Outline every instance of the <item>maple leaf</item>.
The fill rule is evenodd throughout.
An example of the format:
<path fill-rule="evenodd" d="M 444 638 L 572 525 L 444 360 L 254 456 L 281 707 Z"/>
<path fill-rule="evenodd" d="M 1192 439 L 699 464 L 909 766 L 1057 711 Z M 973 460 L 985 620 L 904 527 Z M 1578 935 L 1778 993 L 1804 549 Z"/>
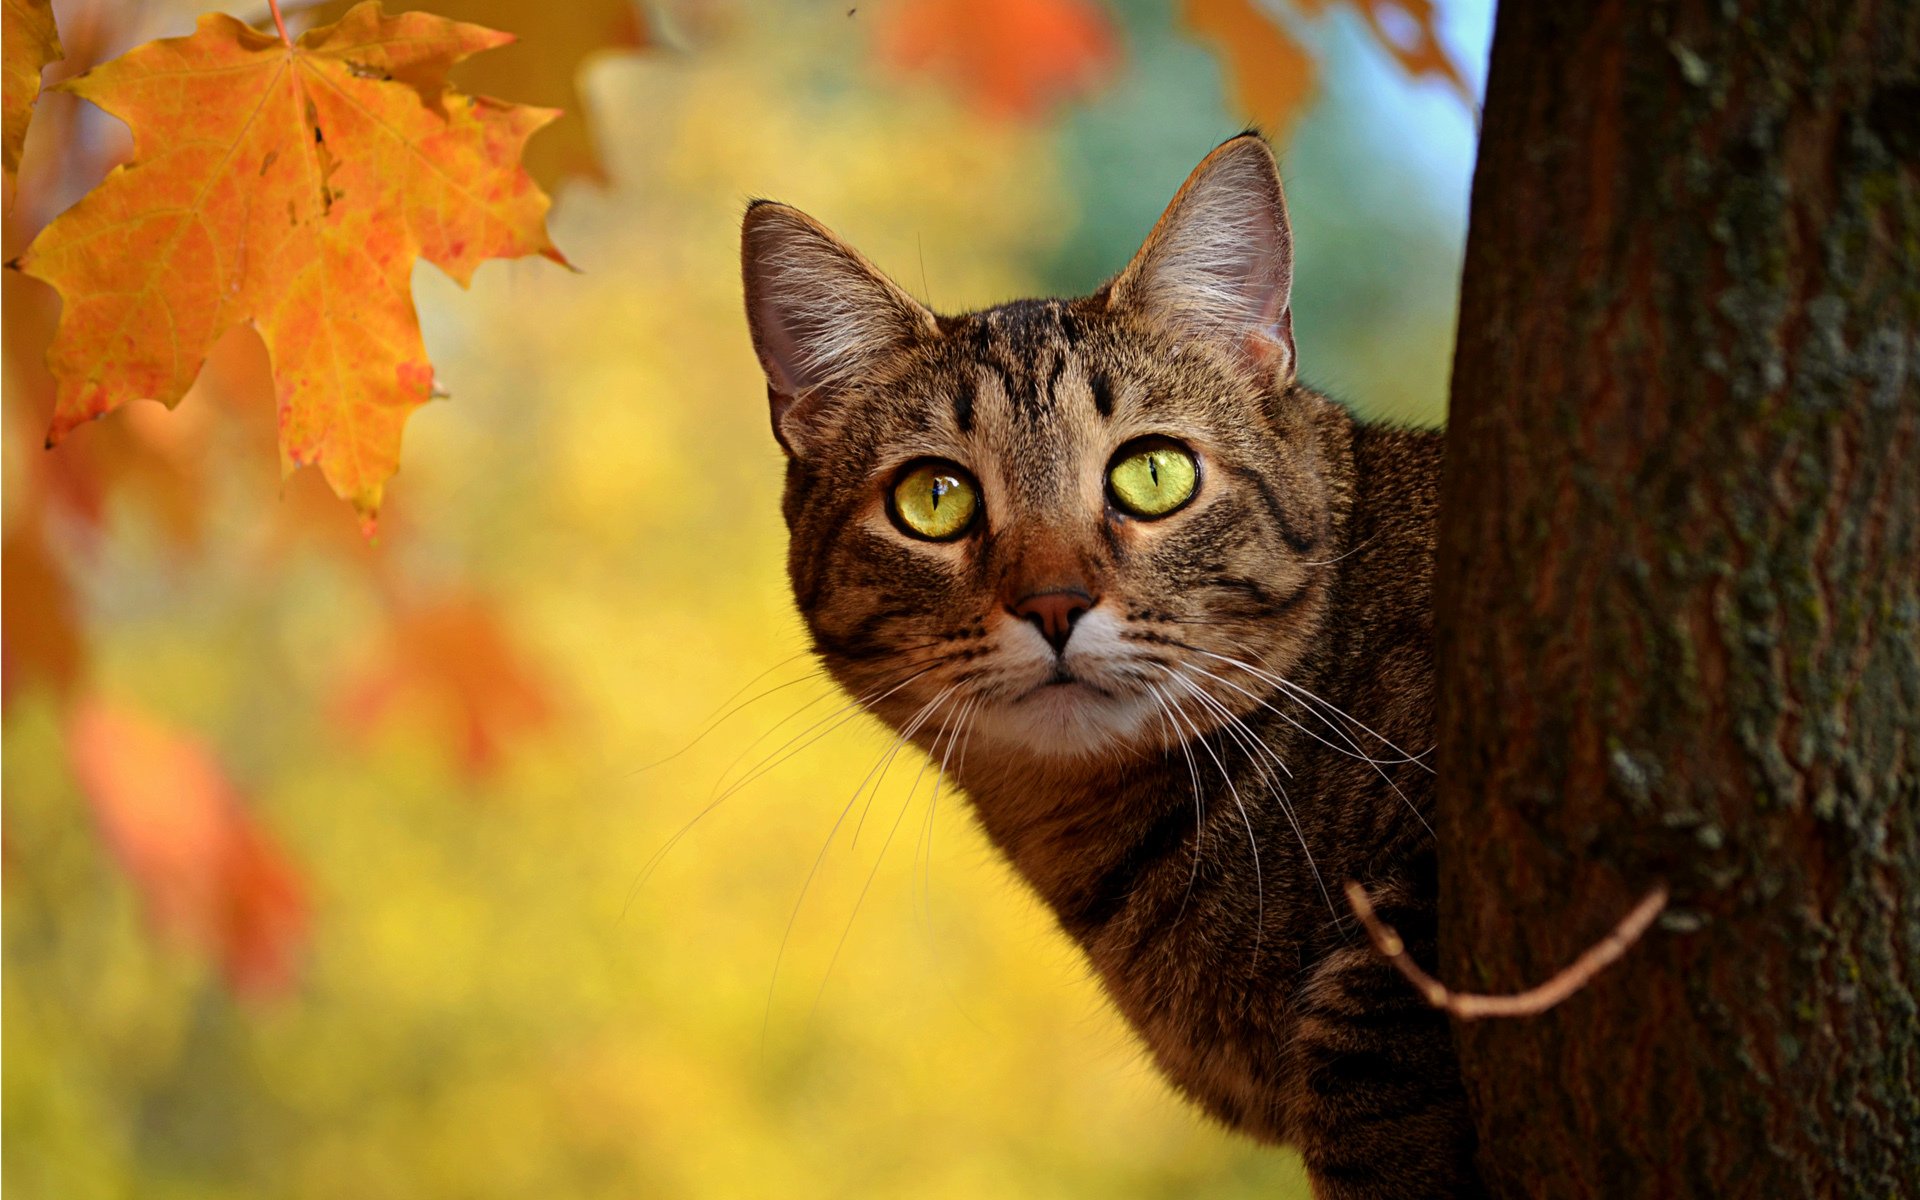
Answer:
<path fill-rule="evenodd" d="M 1358 10 L 1379 42 L 1405 71 L 1416 79 L 1424 75 L 1434 75 L 1445 81 L 1469 109 L 1474 108 L 1475 96 L 1462 71 L 1440 41 L 1436 26 L 1438 13 L 1435 0 L 1348 0 L 1352 7 Z M 1333 0 L 1294 0 L 1301 11 L 1310 15 L 1321 15 Z"/>
<path fill-rule="evenodd" d="M 1246 117 L 1262 126 L 1269 136 L 1278 136 L 1299 112 L 1313 86 L 1314 62 L 1305 50 L 1250 0 L 1183 0 L 1180 18 L 1196 38 L 1212 42 L 1232 84 L 1236 102 Z"/>
<path fill-rule="evenodd" d="M 316 463 L 335 492 L 355 505 L 370 533 L 409 414 L 430 398 L 434 385 L 409 287 L 413 263 L 424 256 L 464 286 L 483 259 L 538 254 L 565 263 L 545 233 L 546 198 L 517 163 L 524 141 L 555 114 L 456 93 L 444 81 L 453 62 L 509 40 L 507 35 L 418 13 L 385 18 L 371 0 L 291 45 L 221 14 L 203 15 L 194 35 L 145 44 L 62 85 L 128 123 L 134 135 L 134 157 L 36 237 L 18 266 L 59 290 L 65 306 L 47 358 L 58 388 L 48 444 L 135 397 L 178 403 L 214 342 L 235 323 L 252 322 L 266 343 L 273 365 L 283 471 Z"/>
<path fill-rule="evenodd" d="M 947 77 L 977 108 L 993 116 L 1031 118 L 1059 100 L 1088 93 L 1104 81 L 1118 62 L 1118 38 L 1104 10 L 1089 0 L 904 0 L 886 11 L 879 33 L 878 49 L 882 59 L 897 71 L 912 73 L 926 71 Z"/>
<path fill-rule="evenodd" d="M 441 729 L 463 768 L 471 775 L 486 775 L 498 766 L 505 744 L 512 738 L 539 729 L 550 721 L 553 711 L 545 688 L 509 639 L 491 605 L 475 596 L 456 596 L 401 612 L 393 623 L 378 663 L 343 687 L 335 709 L 341 722 L 361 736 L 403 711 L 420 710 Z"/>
<path fill-rule="evenodd" d="M 303 883 L 283 851 L 253 819 L 214 755 L 203 744 L 140 713 L 88 699 L 77 706 L 67 730 L 68 757 L 109 847 L 138 888 L 150 920 L 162 933 L 188 941 L 217 958 L 230 988 L 242 996 L 259 997 L 284 991 L 294 982 L 309 923 Z"/>
<path fill-rule="evenodd" d="M 110 495 L 123 494 L 143 512 L 151 514 L 178 547 L 196 546 L 202 532 L 206 485 L 203 468 L 211 420 L 179 420 L 160 411 L 135 408 L 91 437 L 69 444 L 60 454 L 23 456 L 20 461 L 36 519 L 44 524 L 57 508 L 61 517 L 78 518 L 87 533 L 102 528 Z M 55 385 L 39 358 L 57 326 L 58 300 L 50 289 L 7 271 L 0 278 L 4 296 L 3 326 L 8 375 L 5 399 L 10 428 L 24 441 L 43 425 L 54 404 Z M 257 355 L 257 337 L 229 338 L 216 347 L 193 392 L 213 391 L 217 400 L 233 389 L 225 383 L 237 356 L 227 345 L 252 343 Z M 252 394 L 257 397 L 271 389 L 268 382 Z"/>
<path fill-rule="evenodd" d="M 0 118 L 0 141 L 4 162 L 5 208 L 11 211 L 20 157 L 35 102 L 39 94 L 43 67 L 61 58 L 62 52 L 49 0 L 5 0 L 0 12 Z"/>
<path fill-rule="evenodd" d="M 515 97 L 523 103 L 558 109 L 562 115 L 529 142 L 523 163 L 531 176 L 550 193 L 566 178 L 579 176 L 604 184 L 607 178 L 577 79 L 588 59 L 602 52 L 645 49 L 652 41 L 633 0 L 569 0 L 564 4 L 535 5 L 521 0 L 389 0 L 383 7 L 390 12 L 426 10 L 447 18 L 523 36 L 511 45 L 458 64 L 451 77 L 462 90 L 474 94 Z M 334 0 L 313 10 L 315 22 L 337 20 L 354 0 Z"/>

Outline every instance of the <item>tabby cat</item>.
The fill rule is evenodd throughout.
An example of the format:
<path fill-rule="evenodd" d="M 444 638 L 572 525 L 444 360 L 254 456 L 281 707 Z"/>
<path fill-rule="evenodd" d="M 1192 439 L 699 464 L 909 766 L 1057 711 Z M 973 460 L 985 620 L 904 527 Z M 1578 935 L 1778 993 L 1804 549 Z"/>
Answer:
<path fill-rule="evenodd" d="M 774 434 L 785 451 L 790 580 L 821 660 L 861 704 L 926 750 L 965 792 L 986 832 L 1079 944 L 1169 1080 L 1215 1118 L 1256 1138 L 1298 1146 L 1320 1198 L 1478 1195 L 1473 1138 L 1447 1024 L 1368 945 L 1338 894 L 1343 880 L 1362 881 L 1423 963 L 1434 962 L 1436 871 L 1431 831 L 1433 691 L 1431 600 L 1440 434 L 1366 425 L 1297 380 L 1290 311 L 1291 237 L 1274 157 L 1251 133 L 1224 143 L 1194 170 L 1129 266 L 1095 294 L 1075 300 L 1022 300 L 964 316 L 937 316 L 810 216 L 757 200 L 744 216 L 743 265 L 748 322 L 768 383 Z"/>

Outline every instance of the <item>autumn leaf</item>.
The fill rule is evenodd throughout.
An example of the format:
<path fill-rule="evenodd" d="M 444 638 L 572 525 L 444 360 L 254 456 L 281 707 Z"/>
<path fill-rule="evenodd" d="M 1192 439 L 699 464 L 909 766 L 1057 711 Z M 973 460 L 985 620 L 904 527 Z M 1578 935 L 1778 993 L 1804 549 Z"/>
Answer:
<path fill-rule="evenodd" d="M 1285 32 L 1270 9 L 1255 0 L 1182 0 L 1181 21 L 1195 38 L 1212 44 L 1233 89 L 1235 103 L 1246 116 L 1277 136 L 1302 109 L 1312 87 L 1315 63 L 1305 49 Z M 1435 26 L 1437 11 L 1433 0 L 1347 0 L 1362 16 L 1377 40 L 1404 70 L 1416 78 L 1426 75 L 1439 76 L 1471 109 L 1475 98 L 1460 69 L 1440 43 Z M 1320 17 L 1341 0 L 1292 0 L 1293 6 L 1304 17 Z"/>
<path fill-rule="evenodd" d="M 1416 78 L 1430 74 L 1444 80 L 1470 110 L 1475 104 L 1475 96 L 1458 65 L 1440 42 L 1435 23 L 1438 14 L 1434 0 L 1353 0 L 1377 38 L 1407 73 Z"/>
<path fill-rule="evenodd" d="M 1092 91 L 1111 74 L 1119 59 L 1118 38 L 1103 8 L 1089 0 L 902 0 L 885 11 L 878 35 L 878 52 L 883 62 L 901 73 L 929 73 L 945 78 L 980 110 L 994 116 L 1028 118 L 1038 116 L 1051 104 Z"/>
<path fill-rule="evenodd" d="M 387 0 L 383 9 L 393 13 L 420 10 L 514 34 L 517 42 L 459 64 L 451 76 L 461 90 L 477 95 L 510 96 L 523 103 L 558 109 L 561 115 L 528 143 L 524 155 L 526 171 L 549 193 L 570 176 L 605 182 L 607 178 L 577 77 L 589 59 L 600 53 L 645 48 L 650 40 L 634 0 L 569 0 L 565 3 L 540 5 L 522 0 Z M 334 0 L 313 10 L 315 22 L 337 20 L 351 7 L 352 0 Z"/>
<path fill-rule="evenodd" d="M 229 987 L 239 995 L 257 997 L 283 992 L 294 983 L 309 924 L 303 883 L 282 850 L 252 818 L 213 754 L 200 742 L 139 713 L 90 700 L 77 706 L 67 732 L 68 757 L 107 843 L 140 892 L 150 920 L 163 933 L 189 942 L 218 959 Z"/>
<path fill-rule="evenodd" d="M 544 231 L 548 201 L 517 163 L 526 138 L 555 114 L 457 94 L 444 81 L 453 62 L 509 40 L 505 35 L 423 14 L 383 17 L 371 1 L 290 46 L 221 14 L 204 15 L 192 36 L 149 43 L 62 85 L 127 122 L 134 134 L 135 156 L 38 236 L 18 265 L 59 290 L 65 306 L 47 359 L 58 386 L 49 442 L 137 397 L 177 403 L 216 340 L 235 323 L 252 322 L 266 342 L 273 364 L 283 471 L 316 463 L 336 493 L 354 504 L 370 532 L 410 413 L 431 397 L 434 384 L 409 290 L 413 263 L 424 256 L 465 286 L 482 260 L 538 253 L 564 263 Z"/>
<path fill-rule="evenodd" d="M 111 496 L 119 495 L 151 517 L 179 548 L 199 544 L 209 485 L 204 468 L 212 419 L 201 411 L 188 420 L 155 408 L 135 407 L 89 436 L 66 445 L 59 454 L 29 454 L 18 459 L 35 514 L 44 527 L 56 515 L 62 525 L 77 517 L 83 532 L 98 533 L 103 526 Z M 58 298 L 44 286 L 8 271 L 0 280 L 4 293 L 3 322 L 8 374 L 5 400 L 11 433 L 37 450 L 41 440 L 39 432 L 54 404 L 55 385 L 39 359 L 57 324 Z M 248 341 L 259 358 L 257 338 L 249 334 L 227 338 L 214 349 L 191 394 L 212 392 L 217 400 L 234 389 L 227 382 L 237 347 L 244 352 Z M 249 393 L 256 398 L 270 389 L 268 383 Z"/>
<path fill-rule="evenodd" d="M 404 713 L 418 713 L 439 729 L 461 765 L 470 775 L 485 775 L 497 767 L 507 742 L 547 725 L 553 712 L 545 687 L 507 635 L 492 606 L 476 596 L 454 596 L 402 612 L 394 622 L 378 661 L 344 687 L 335 710 L 348 729 L 362 735 Z"/>
<path fill-rule="evenodd" d="M 1213 43 L 1232 85 L 1235 101 L 1245 117 L 1261 126 L 1269 136 L 1279 136 L 1303 107 L 1314 81 L 1314 62 L 1305 50 L 1250 0 L 1183 0 L 1180 19 L 1197 39 Z"/>
<path fill-rule="evenodd" d="M 62 53 L 49 0 L 4 0 L 4 8 L 0 10 L 0 107 L 3 111 L 3 132 L 0 137 L 4 160 L 5 208 L 11 211 L 20 157 L 35 102 L 40 92 L 42 68 L 60 58 Z"/>
<path fill-rule="evenodd" d="M 1459 66 L 1441 43 L 1436 26 L 1438 12 L 1435 0 L 1346 0 L 1364 19 L 1377 40 L 1406 72 L 1416 78 L 1430 74 L 1444 80 L 1469 109 L 1475 105 L 1475 96 Z M 1305 15 L 1320 16 L 1338 0 L 1293 0 Z"/>
<path fill-rule="evenodd" d="M 18 694 L 34 686 L 45 686 L 57 699 L 65 700 L 77 681 L 86 655 L 76 620 L 75 602 L 67 575 L 47 544 L 38 511 L 18 518 L 0 543 L 0 633 L 0 706 L 10 710 Z"/>

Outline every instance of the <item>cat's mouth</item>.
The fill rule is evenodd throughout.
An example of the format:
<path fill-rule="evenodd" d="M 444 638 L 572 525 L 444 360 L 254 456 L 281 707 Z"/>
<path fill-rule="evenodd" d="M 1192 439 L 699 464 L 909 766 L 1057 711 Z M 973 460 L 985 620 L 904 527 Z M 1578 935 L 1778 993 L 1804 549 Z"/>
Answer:
<path fill-rule="evenodd" d="M 947 685 L 971 691 L 960 721 L 979 742 L 1051 759 L 1112 753 L 1116 748 L 1153 740 L 1162 707 L 1149 684 L 1152 664 L 1142 662 L 1140 648 L 1122 637 L 1124 630 L 1112 612 L 1097 607 L 1079 619 L 1064 652 L 1056 651 L 1025 622 L 1007 621 L 996 630 L 990 667 L 902 702 L 900 717 L 888 716 L 897 728 L 915 719 L 916 704 L 940 703 Z"/>
<path fill-rule="evenodd" d="M 1114 694 L 1110 690 L 1074 674 L 1062 661 L 1056 664 L 1051 675 L 1032 688 L 1019 699 L 1024 699 L 1054 689 L 1079 686 L 1096 695 L 1106 699 L 1115 699 Z"/>

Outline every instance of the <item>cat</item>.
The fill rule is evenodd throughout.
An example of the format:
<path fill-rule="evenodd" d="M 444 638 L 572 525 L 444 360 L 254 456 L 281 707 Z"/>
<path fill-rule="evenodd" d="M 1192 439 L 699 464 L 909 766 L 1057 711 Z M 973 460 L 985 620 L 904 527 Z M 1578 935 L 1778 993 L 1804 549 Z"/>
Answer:
<path fill-rule="evenodd" d="M 1295 1145 L 1322 1200 L 1479 1196 L 1474 1139 L 1447 1022 L 1369 947 L 1338 893 L 1343 880 L 1361 881 L 1425 966 L 1434 964 L 1437 878 L 1431 829 L 1433 712 L 1431 591 L 1442 434 L 1365 424 L 1297 379 L 1290 307 L 1292 241 L 1277 165 L 1267 143 L 1252 132 L 1222 143 L 1192 172 L 1127 268 L 1090 297 L 1017 301 L 963 316 L 937 316 L 811 217 L 774 201 L 753 201 L 744 216 L 742 257 L 747 317 L 785 462 L 792 589 L 820 660 L 867 709 L 922 747 L 965 794 L 990 840 L 1050 907 L 1172 1084 L 1216 1119 L 1259 1140 Z"/>

